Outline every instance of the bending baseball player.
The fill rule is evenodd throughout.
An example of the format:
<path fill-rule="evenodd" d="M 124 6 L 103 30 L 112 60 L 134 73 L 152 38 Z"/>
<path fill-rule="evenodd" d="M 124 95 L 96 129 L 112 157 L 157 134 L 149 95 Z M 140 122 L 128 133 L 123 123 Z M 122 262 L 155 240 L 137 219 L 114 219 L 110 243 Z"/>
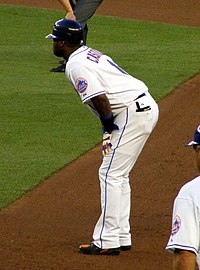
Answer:
<path fill-rule="evenodd" d="M 173 270 L 195 270 L 197 266 L 196 262 L 200 265 L 199 255 L 200 245 L 200 176 L 196 176 L 198 177 L 187 183 L 180 189 L 179 193 L 174 202 L 172 224 L 172 230 L 170 238 L 166 248 L 169 251 L 173 252 Z M 194 140 L 185 145 L 188 146 L 192 146 L 194 154 L 194 162 L 197 169 L 200 173 L 200 124 L 196 130 L 194 134 Z"/>
<path fill-rule="evenodd" d="M 83 254 L 110 255 L 118 255 L 121 250 L 129 250 L 131 247 L 131 239 L 129 219 L 130 211 L 130 193 L 129 174 L 157 122 L 159 113 L 157 104 L 151 96 L 146 85 L 141 81 L 131 76 L 121 68 L 108 56 L 94 49 L 82 45 L 83 33 L 81 26 L 78 22 L 64 19 L 56 22 L 53 27 L 53 31 L 46 38 L 53 39 L 53 51 L 56 56 L 63 57 L 67 61 L 65 73 L 68 79 L 73 85 L 75 90 L 79 95 L 83 103 L 101 120 L 103 140 L 102 146 L 103 160 L 99 172 L 99 176 L 101 191 L 101 202 L 102 212 L 93 232 L 93 242 L 87 245 L 82 245 L 78 248 Z"/>

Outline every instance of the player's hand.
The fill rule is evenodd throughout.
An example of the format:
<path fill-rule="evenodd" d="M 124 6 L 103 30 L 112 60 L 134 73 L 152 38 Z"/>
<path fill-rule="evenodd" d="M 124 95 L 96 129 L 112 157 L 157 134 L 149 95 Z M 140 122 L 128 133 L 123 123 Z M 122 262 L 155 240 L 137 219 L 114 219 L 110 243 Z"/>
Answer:
<path fill-rule="evenodd" d="M 102 148 L 102 152 L 103 156 L 104 156 L 109 153 L 112 147 L 111 141 L 112 135 L 112 133 L 109 133 L 105 131 L 103 131 L 103 135 Z"/>
<path fill-rule="evenodd" d="M 71 11 L 67 13 L 65 17 L 67 19 L 72 20 L 76 20 L 76 16 L 74 15 L 73 11 Z"/>
<path fill-rule="evenodd" d="M 104 156 L 109 153 L 110 153 L 111 149 L 112 149 L 112 145 L 111 140 L 113 132 L 108 132 L 103 129 L 102 131 L 103 133 L 102 150 L 102 152 L 103 156 Z M 118 126 L 114 124 L 113 127 L 114 129 L 112 130 L 119 130 L 119 127 Z"/>

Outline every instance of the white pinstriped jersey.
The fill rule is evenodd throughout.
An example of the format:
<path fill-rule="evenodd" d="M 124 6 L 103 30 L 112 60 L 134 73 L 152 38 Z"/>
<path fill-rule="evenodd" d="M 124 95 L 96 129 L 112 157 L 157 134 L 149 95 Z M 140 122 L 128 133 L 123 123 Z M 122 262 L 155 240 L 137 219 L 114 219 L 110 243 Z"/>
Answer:
<path fill-rule="evenodd" d="M 199 259 L 200 241 L 200 175 L 193 180 L 187 183 L 180 189 L 179 193 L 174 202 L 173 212 L 172 229 L 171 235 L 168 242 L 166 249 L 173 252 L 176 248 L 186 250 L 193 251 L 197 256 L 197 263 Z"/>
<path fill-rule="evenodd" d="M 98 115 L 94 109 L 90 99 L 101 94 L 106 94 L 109 100 L 113 114 L 115 115 L 126 108 L 131 102 L 141 94 L 148 91 L 147 86 L 141 81 L 135 78 L 128 74 L 123 70 L 109 57 L 105 55 L 98 51 L 92 49 L 85 46 L 82 46 L 72 54 L 70 56 L 66 66 L 66 75 L 69 80 L 72 84 L 79 95 L 83 103 L 89 106 L 96 115 Z"/>

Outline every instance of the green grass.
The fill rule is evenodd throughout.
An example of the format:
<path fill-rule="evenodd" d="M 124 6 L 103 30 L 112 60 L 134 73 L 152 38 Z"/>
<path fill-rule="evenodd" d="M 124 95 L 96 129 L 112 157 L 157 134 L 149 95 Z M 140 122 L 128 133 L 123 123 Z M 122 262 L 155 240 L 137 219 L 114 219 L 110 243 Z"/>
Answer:
<path fill-rule="evenodd" d="M 0 72 L 1 76 L 0 107 L 1 122 L 0 129 L 0 158 L 1 162 L 0 179 L 0 209 L 7 206 L 64 166 L 99 143 L 101 139 L 101 131 L 99 121 L 93 117 L 86 107 L 82 105 L 80 100 L 63 74 L 50 73 L 49 68 L 57 66 L 58 60 L 52 53 L 51 42 L 43 37 L 51 31 L 53 22 L 62 17 L 64 13 L 60 11 L 0 5 L 1 39 L 0 51 L 1 61 Z M 107 53 L 123 68 L 134 76 L 144 81 L 149 87 L 151 93 L 158 100 L 165 97 L 177 86 L 200 71 L 200 42 L 200 29 L 195 28 L 144 22 L 108 17 L 94 16 L 89 23 L 88 45 Z"/>
<path fill-rule="evenodd" d="M 107 24 L 103 23 L 104 18 L 92 19 L 90 30 L 90 36 L 94 37 L 95 42 L 95 46 L 112 56 L 124 69 L 134 76 L 144 81 L 148 86 L 151 93 L 157 101 L 163 98 L 178 86 L 200 71 L 200 66 L 199 62 L 200 56 L 199 52 L 200 46 L 199 40 L 200 38 L 200 28 L 187 27 L 157 23 L 146 22 L 126 20 L 124 19 L 118 20 L 111 18 L 107 18 L 108 20 Z M 99 34 L 99 32 L 104 34 Z"/>

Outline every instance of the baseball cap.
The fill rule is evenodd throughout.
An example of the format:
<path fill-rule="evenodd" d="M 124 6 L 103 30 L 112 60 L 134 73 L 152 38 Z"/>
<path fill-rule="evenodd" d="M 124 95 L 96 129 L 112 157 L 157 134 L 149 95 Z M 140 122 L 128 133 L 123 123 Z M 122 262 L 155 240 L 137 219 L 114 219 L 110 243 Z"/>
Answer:
<path fill-rule="evenodd" d="M 184 145 L 187 146 L 200 145 L 200 124 L 196 129 L 194 133 L 194 139 L 188 143 Z"/>

